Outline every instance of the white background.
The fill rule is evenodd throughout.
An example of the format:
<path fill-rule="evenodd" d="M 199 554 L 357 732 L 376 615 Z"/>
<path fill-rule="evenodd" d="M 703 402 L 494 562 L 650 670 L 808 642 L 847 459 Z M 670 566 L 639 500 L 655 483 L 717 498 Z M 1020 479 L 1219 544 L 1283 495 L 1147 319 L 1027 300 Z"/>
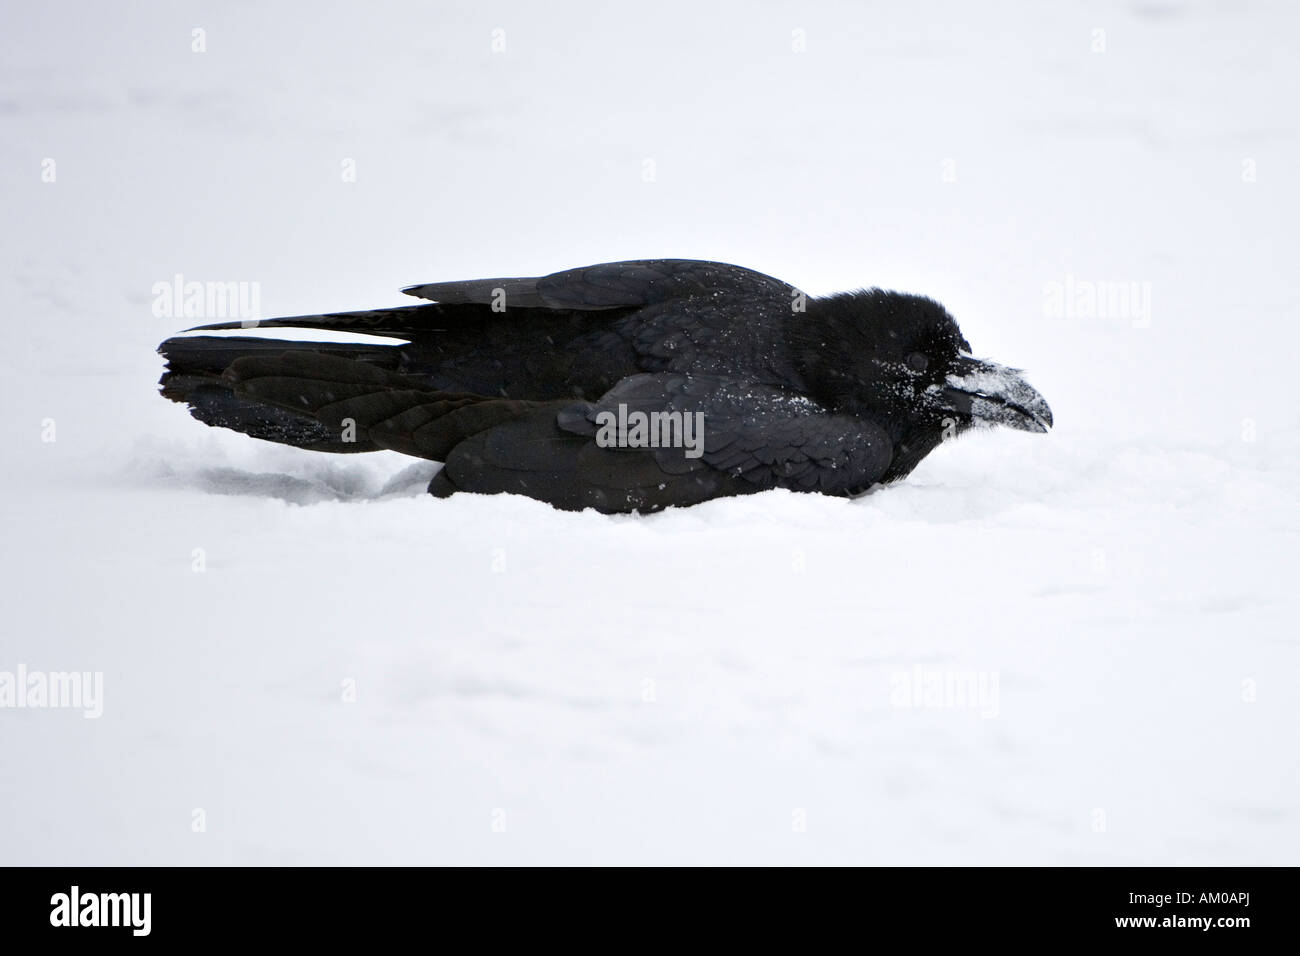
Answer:
<path fill-rule="evenodd" d="M 1297 11 L 1288 2 L 865 3 L 20 3 L 4 0 L 0 43 L 0 414 L 1 669 L 103 671 L 103 717 L 64 710 L 0 710 L 0 863 L 876 863 L 1249 864 L 1298 862 L 1297 550 L 1300 425 L 1296 399 Z M 905 483 L 854 502 L 776 492 L 642 518 L 564 514 L 524 498 L 424 495 L 433 466 L 388 454 L 330 458 L 205 428 L 156 395 L 157 342 L 194 321 L 153 314 L 153 285 L 172 279 L 259 282 L 262 316 L 401 304 L 409 282 L 543 273 L 593 262 L 659 256 L 720 259 L 767 271 L 817 294 L 872 284 L 932 295 L 948 305 L 979 354 L 1026 369 L 1057 415 L 1051 435 L 983 431 L 934 452 Z M 1150 283 L 1151 318 L 1047 315 L 1045 289 L 1067 280 Z M 898 706 L 897 682 L 915 670 L 996 676 L 995 710 Z"/>

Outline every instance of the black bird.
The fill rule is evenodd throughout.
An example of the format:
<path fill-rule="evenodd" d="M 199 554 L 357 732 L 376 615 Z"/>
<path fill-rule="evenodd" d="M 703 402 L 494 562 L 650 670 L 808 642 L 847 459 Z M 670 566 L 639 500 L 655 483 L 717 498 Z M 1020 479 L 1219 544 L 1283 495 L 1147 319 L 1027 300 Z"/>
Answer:
<path fill-rule="evenodd" d="M 744 268 L 715 262 L 667 259 L 607 263 L 536 277 L 432 283 L 403 290 L 434 304 L 267 320 L 258 327 L 339 330 L 403 340 L 404 344 L 344 344 L 211 336 L 171 337 L 158 348 L 169 364 L 160 382 L 163 396 L 186 404 L 198 420 L 276 442 L 327 452 L 391 450 L 446 463 L 428 488 L 438 498 L 458 491 L 525 494 L 564 509 L 592 508 L 609 513 L 654 510 L 775 488 L 850 496 L 905 476 L 939 443 L 976 425 L 1002 425 L 1042 433 L 1053 423 L 1049 405 L 1012 369 L 974 358 L 953 317 L 932 299 L 876 289 L 812 298 L 778 279 Z M 233 330 L 248 324 L 228 321 L 188 331 Z"/>

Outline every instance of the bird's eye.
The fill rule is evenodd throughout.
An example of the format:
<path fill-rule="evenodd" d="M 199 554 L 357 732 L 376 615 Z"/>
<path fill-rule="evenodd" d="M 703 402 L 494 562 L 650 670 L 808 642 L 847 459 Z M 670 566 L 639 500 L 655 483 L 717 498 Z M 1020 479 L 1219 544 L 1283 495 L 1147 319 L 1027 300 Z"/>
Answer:
<path fill-rule="evenodd" d="M 924 372 L 928 366 L 928 360 L 927 356 L 919 352 L 914 352 L 909 355 L 906 360 L 907 367 L 916 372 Z"/>

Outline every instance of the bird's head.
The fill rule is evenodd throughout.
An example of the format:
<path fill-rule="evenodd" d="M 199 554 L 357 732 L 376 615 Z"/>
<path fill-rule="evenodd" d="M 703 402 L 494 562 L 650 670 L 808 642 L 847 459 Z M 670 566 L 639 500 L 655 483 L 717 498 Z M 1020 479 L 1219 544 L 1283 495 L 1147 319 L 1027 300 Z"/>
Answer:
<path fill-rule="evenodd" d="M 924 297 L 873 289 L 808 300 L 806 316 L 795 316 L 789 330 L 796 361 L 814 397 L 824 406 L 873 420 L 888 430 L 898 444 L 922 435 L 956 434 L 975 426 L 1003 425 L 1031 432 L 1046 432 L 1054 420 L 1047 402 L 1016 370 L 972 356 L 970 347 L 951 315 L 938 302 Z"/>

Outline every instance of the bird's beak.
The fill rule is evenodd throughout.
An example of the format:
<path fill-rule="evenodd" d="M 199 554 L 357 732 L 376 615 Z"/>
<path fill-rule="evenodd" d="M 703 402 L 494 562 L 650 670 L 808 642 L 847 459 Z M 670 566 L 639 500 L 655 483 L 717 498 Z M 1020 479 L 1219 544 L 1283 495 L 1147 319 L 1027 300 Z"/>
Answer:
<path fill-rule="evenodd" d="M 1031 432 L 1045 433 L 1053 423 L 1051 410 L 1044 398 L 1020 376 L 1019 371 L 994 363 L 962 355 L 941 389 L 944 404 L 952 411 L 970 416 L 977 425 L 1004 425 Z"/>

